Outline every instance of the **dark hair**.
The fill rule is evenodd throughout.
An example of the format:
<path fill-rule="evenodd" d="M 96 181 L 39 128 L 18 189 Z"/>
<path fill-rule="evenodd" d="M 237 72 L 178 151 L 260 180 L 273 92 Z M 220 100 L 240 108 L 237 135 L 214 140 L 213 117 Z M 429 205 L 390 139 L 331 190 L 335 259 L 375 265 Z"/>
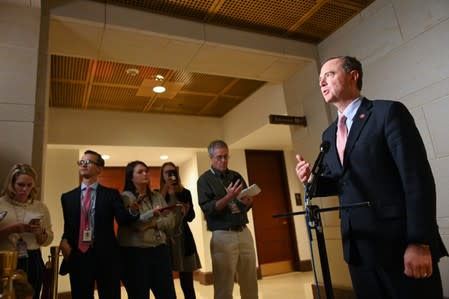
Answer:
<path fill-rule="evenodd" d="M 131 162 L 127 164 L 125 171 L 125 178 L 124 191 L 129 191 L 136 195 L 137 197 L 136 187 L 133 181 L 132 182 L 133 177 L 134 169 L 137 165 L 141 165 L 148 169 L 148 167 L 144 162 L 137 160 Z M 147 194 L 150 195 L 151 191 L 149 187 L 147 185 Z"/>
<path fill-rule="evenodd" d="M 183 186 L 181 183 L 181 179 L 179 175 L 179 171 L 177 166 L 172 162 L 166 162 L 164 163 L 163 163 L 160 169 L 160 190 L 162 190 L 166 182 L 165 182 L 164 178 L 164 174 L 163 172 L 165 167 L 170 165 L 171 166 L 175 168 L 176 178 L 177 176 L 177 181 L 178 185 L 176 189 L 176 192 L 181 192 L 184 187 Z"/>
<path fill-rule="evenodd" d="M 215 140 L 211 142 L 208 147 L 208 153 L 211 158 L 213 155 L 214 150 L 217 148 L 228 148 L 228 145 L 222 140 Z"/>
<path fill-rule="evenodd" d="M 101 155 L 98 153 L 92 150 L 86 150 L 84 153 L 84 155 L 89 154 L 93 155 L 97 157 L 96 165 L 102 167 L 104 167 L 105 163 L 105 162 Z"/>
<path fill-rule="evenodd" d="M 354 57 L 348 56 L 335 56 L 337 57 L 332 57 L 326 60 L 322 65 L 331 60 L 338 59 L 342 62 L 342 66 L 345 72 L 348 73 L 354 70 L 358 72 L 359 76 L 358 80 L 357 81 L 357 87 L 360 91 L 362 90 L 363 80 L 363 72 L 361 62 Z"/>

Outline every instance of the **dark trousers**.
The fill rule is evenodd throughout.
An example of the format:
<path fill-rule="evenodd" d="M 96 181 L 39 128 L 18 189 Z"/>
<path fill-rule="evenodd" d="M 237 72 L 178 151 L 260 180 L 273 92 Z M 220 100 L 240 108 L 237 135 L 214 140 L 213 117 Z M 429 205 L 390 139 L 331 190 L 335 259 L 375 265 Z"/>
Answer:
<path fill-rule="evenodd" d="M 148 299 L 150 290 L 151 290 L 156 299 L 175 299 L 176 297 L 171 267 L 171 259 L 168 245 L 160 245 L 156 247 L 141 248 L 133 247 L 122 247 L 121 251 L 123 263 L 123 269 L 122 280 L 128 294 L 128 299 Z"/>
<path fill-rule="evenodd" d="M 17 268 L 25 271 L 27 275 L 28 281 L 32 286 L 34 290 L 34 294 L 33 299 L 39 299 L 43 281 L 44 270 L 45 272 L 45 267 L 40 249 L 34 250 L 28 250 L 28 258 L 19 258 L 18 261 Z"/>
<path fill-rule="evenodd" d="M 438 264 L 434 264 L 432 276 L 424 279 L 418 279 L 410 278 L 403 273 L 403 269 L 399 269 L 389 270 L 379 267 L 373 270 L 368 270 L 358 266 L 350 265 L 349 266 L 353 287 L 356 294 L 356 298 L 361 299 L 421 299 L 425 298 L 434 299 L 443 299 L 442 285 Z"/>
<path fill-rule="evenodd" d="M 182 290 L 184 295 L 184 299 L 196 299 L 196 297 L 194 287 L 193 276 L 193 272 L 179 272 L 179 277 Z"/>
<path fill-rule="evenodd" d="M 81 253 L 78 249 L 74 249 L 70 257 L 70 279 L 72 299 L 93 299 L 94 295 L 95 283 L 96 283 L 98 294 L 100 299 L 120 299 L 120 279 L 119 275 L 120 271 L 120 264 L 119 259 L 117 259 L 106 261 L 97 255 L 94 248 L 90 248 L 86 253 Z"/>

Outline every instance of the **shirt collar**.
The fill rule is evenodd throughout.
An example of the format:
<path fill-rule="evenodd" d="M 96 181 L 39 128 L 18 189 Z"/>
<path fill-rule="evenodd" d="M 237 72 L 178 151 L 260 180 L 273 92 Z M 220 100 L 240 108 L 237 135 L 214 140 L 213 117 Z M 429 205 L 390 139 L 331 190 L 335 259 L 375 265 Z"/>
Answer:
<path fill-rule="evenodd" d="M 352 102 L 348 105 L 342 113 L 338 112 L 339 118 L 341 114 L 345 115 L 347 119 L 351 121 L 351 124 L 355 115 L 361 104 L 361 102 L 362 96 L 361 96 L 357 98 Z"/>
<path fill-rule="evenodd" d="M 98 186 L 98 182 L 96 182 L 90 185 L 84 184 L 86 183 L 81 183 L 81 190 L 84 191 L 85 191 L 88 186 L 90 186 L 94 191 L 96 190 Z"/>
<path fill-rule="evenodd" d="M 224 172 L 222 172 L 219 170 L 212 167 L 211 166 L 210 170 L 212 173 L 213 174 L 216 176 L 223 177 L 230 172 L 228 170 L 227 168 Z"/>

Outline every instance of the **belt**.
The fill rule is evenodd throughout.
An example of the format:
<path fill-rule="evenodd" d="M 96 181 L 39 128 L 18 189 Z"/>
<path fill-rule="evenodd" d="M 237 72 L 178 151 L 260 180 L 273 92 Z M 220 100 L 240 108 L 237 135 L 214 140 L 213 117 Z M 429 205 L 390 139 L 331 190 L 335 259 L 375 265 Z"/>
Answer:
<path fill-rule="evenodd" d="M 240 232 L 244 230 L 243 229 L 247 226 L 245 225 L 238 225 L 236 226 L 232 226 L 228 228 L 223 229 L 223 230 L 230 231 Z"/>

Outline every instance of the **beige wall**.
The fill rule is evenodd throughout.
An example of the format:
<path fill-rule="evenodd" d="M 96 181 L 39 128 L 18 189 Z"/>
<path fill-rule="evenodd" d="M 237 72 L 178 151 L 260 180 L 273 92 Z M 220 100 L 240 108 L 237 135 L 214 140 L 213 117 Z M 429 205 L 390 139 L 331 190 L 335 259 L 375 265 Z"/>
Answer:
<path fill-rule="evenodd" d="M 46 105 L 44 100 L 45 88 L 45 61 L 38 60 L 46 57 L 40 51 L 40 27 L 45 25 L 48 20 L 45 16 L 41 19 L 41 9 L 27 5 L 16 5 L 5 3 L 0 3 L 0 130 L 0 177 L 2 181 L 12 165 L 18 162 L 32 163 L 39 173 L 41 172 L 42 160 L 42 149 L 44 137 L 44 112 Z M 43 76 L 44 81 L 38 81 L 38 74 Z"/>
<path fill-rule="evenodd" d="M 46 179 L 43 188 L 43 197 L 51 215 L 52 227 L 54 234 L 54 240 L 50 246 L 58 246 L 63 233 L 63 220 L 62 209 L 60 199 L 62 193 L 69 191 L 78 186 L 79 182 L 78 167 L 75 162 L 79 159 L 79 154 L 78 150 L 62 149 L 47 149 L 46 169 L 45 174 Z M 60 292 L 70 291 L 68 276 L 59 276 L 59 284 L 58 288 Z M 43 249 L 43 255 L 45 262 L 50 253 L 49 247 Z"/>
<path fill-rule="evenodd" d="M 128 146 L 152 146 L 175 147 L 202 147 L 212 139 L 222 135 L 221 121 L 215 118 L 207 117 L 193 117 L 177 115 L 170 115 L 108 111 L 94 110 L 81 110 L 58 108 L 50 108 L 48 120 L 48 144 L 103 145 Z M 91 129 L 95 127 L 95 133 Z M 201 134 L 199 134 L 199 128 L 201 128 Z"/>

